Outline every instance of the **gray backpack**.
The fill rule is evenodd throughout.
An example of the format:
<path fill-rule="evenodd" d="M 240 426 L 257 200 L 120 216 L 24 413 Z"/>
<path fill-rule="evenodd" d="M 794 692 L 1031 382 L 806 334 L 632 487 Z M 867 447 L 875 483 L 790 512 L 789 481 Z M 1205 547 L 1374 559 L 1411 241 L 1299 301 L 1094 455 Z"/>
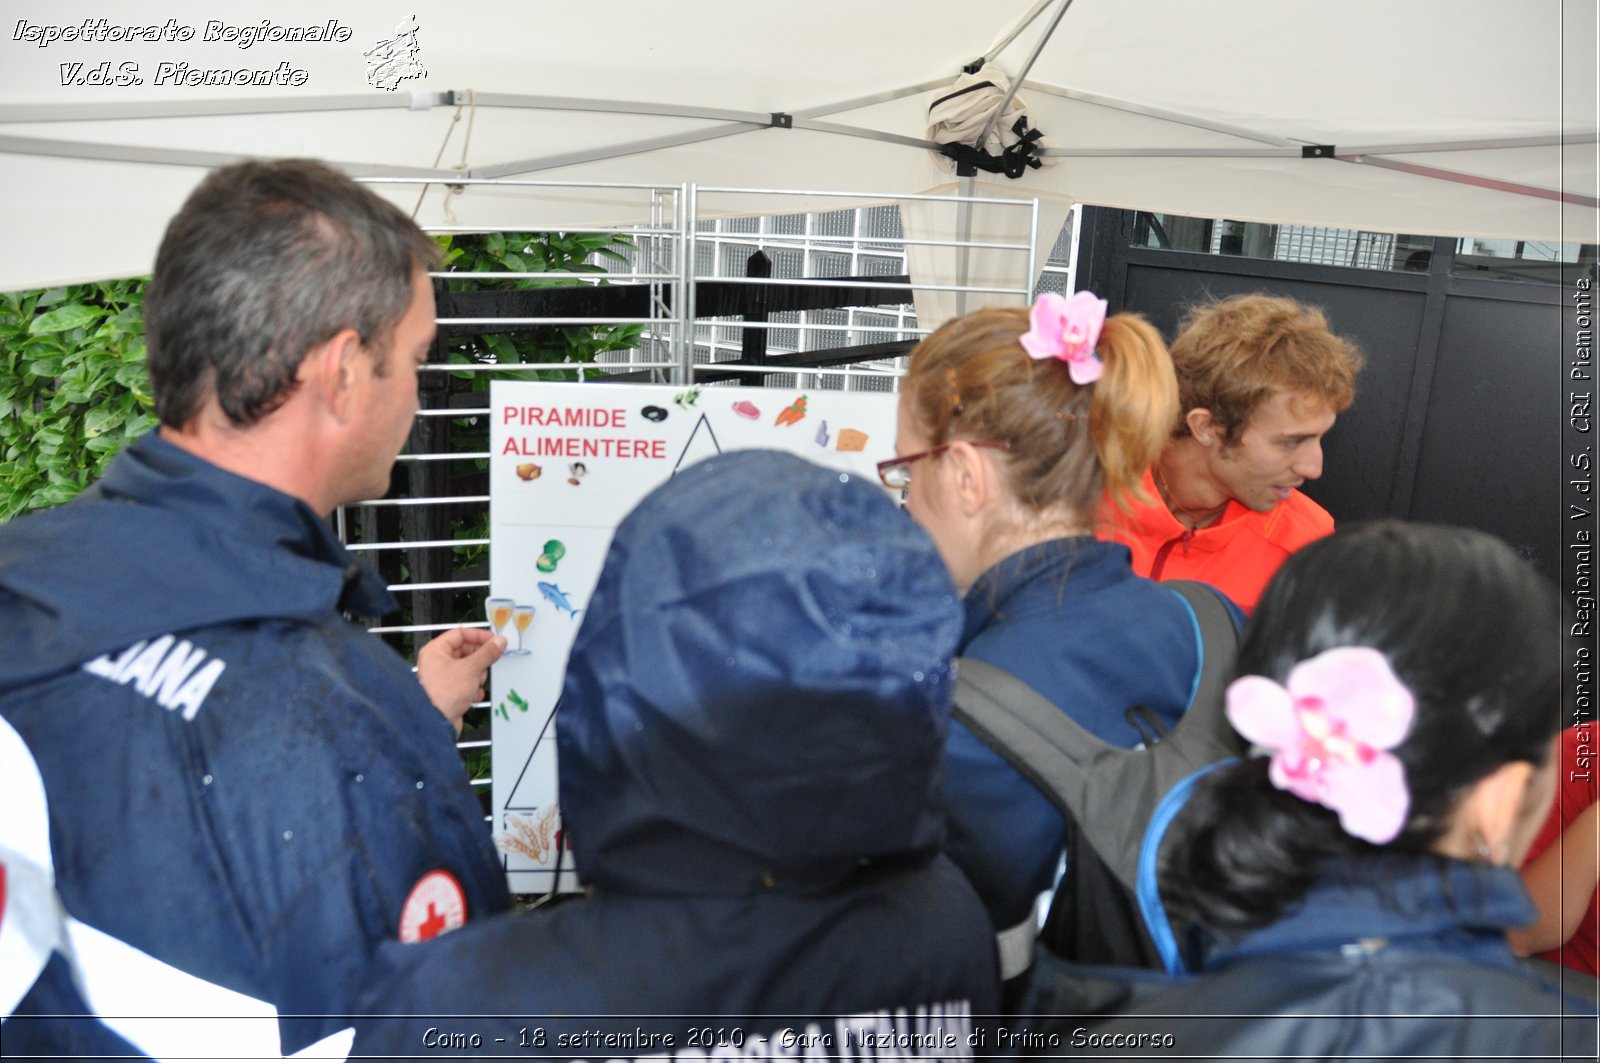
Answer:
<path fill-rule="evenodd" d="M 1038 942 L 1063 958 L 1079 963 L 1183 969 L 1177 941 L 1155 889 L 1157 855 L 1171 821 L 1199 775 L 1243 752 L 1244 745 L 1224 716 L 1224 692 L 1233 668 L 1239 638 L 1231 614 L 1214 589 L 1201 583 L 1178 580 L 1162 584 L 1187 600 L 1200 630 L 1202 659 L 1199 684 L 1184 715 L 1165 735 L 1151 734 L 1143 749 L 1123 749 L 1097 738 L 1011 672 L 979 660 L 959 658 L 954 716 L 1048 797 L 1066 819 L 1066 874 L 1056 893 Z M 1002 975 L 1010 979 L 1027 969 L 1033 953 L 1032 919 L 1000 934 Z"/>

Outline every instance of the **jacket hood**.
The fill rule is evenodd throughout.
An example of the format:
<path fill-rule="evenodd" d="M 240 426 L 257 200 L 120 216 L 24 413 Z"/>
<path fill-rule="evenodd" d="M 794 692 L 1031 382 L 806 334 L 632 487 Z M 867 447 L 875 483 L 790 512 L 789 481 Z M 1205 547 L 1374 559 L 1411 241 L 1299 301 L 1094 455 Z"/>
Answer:
<path fill-rule="evenodd" d="M 569 659 L 558 724 L 560 805 L 581 878 L 588 884 L 636 893 L 739 894 L 774 888 L 802 891 L 831 885 L 874 859 L 935 852 L 944 835 L 938 776 L 953 690 L 950 661 L 962 626 L 959 598 L 930 539 L 874 484 L 776 452 L 742 450 L 693 465 L 648 496 L 619 526 Z"/>
<path fill-rule="evenodd" d="M 12 686 L 57 673 L 145 638 L 211 624 L 274 618 L 321 622 L 338 609 L 375 617 L 393 609 L 393 602 L 377 575 L 346 552 L 325 523 L 305 503 L 260 483 L 224 471 L 151 433 L 117 456 L 103 479 L 65 506 L 20 519 L 0 529 L 0 586 L 12 596 L 0 613 L 0 638 L 12 651 L 0 657 L 0 686 Z"/>
<path fill-rule="evenodd" d="M 1481 963 L 1516 965 L 1505 939 L 1506 931 L 1532 923 L 1538 914 L 1514 869 L 1438 857 L 1421 858 L 1386 854 L 1335 861 L 1308 894 L 1278 921 L 1217 950 L 1206 966 L 1218 966 L 1277 952 L 1334 952 L 1358 938 L 1411 947 L 1447 948 Z"/>

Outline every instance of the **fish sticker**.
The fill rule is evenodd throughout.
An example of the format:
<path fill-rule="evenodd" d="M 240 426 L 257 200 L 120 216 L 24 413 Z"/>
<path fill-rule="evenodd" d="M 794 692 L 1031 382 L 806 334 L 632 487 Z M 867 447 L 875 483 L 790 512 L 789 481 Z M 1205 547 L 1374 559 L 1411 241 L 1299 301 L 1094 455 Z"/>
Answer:
<path fill-rule="evenodd" d="M 696 406 L 702 390 L 698 387 L 693 387 L 686 391 L 678 394 L 674 397 L 674 403 L 682 409 L 686 410 L 692 407 Z"/>
<path fill-rule="evenodd" d="M 574 607 L 566 593 L 553 583 L 540 581 L 537 586 L 542 597 L 551 603 L 559 612 L 566 612 L 573 620 L 581 610 Z"/>
<path fill-rule="evenodd" d="M 542 469 L 539 465 L 531 463 L 525 463 L 516 465 L 515 469 L 517 476 L 524 481 L 531 481 L 539 478 L 542 474 Z"/>
<path fill-rule="evenodd" d="M 815 442 L 820 447 L 826 448 L 829 444 L 830 438 L 827 421 L 823 420 L 820 425 L 815 437 Z"/>
<path fill-rule="evenodd" d="M 653 423 L 659 423 L 665 421 L 670 413 L 664 407 L 652 405 L 644 406 L 641 412 L 642 416 L 647 420 Z"/>
<path fill-rule="evenodd" d="M 865 450 L 869 438 L 867 433 L 851 428 L 844 428 L 839 431 L 837 438 L 836 449 L 842 452 L 859 452 Z"/>
<path fill-rule="evenodd" d="M 774 426 L 789 426 L 797 423 L 806 416 L 807 397 L 801 394 L 794 403 L 787 407 L 778 414 L 774 422 Z"/>
<path fill-rule="evenodd" d="M 745 400 L 732 403 L 733 412 L 742 418 L 749 420 L 758 420 L 762 414 L 760 410 L 754 403 Z"/>
<path fill-rule="evenodd" d="M 569 474 L 567 482 L 571 485 L 576 486 L 587 473 L 587 469 L 585 464 L 580 462 L 570 464 L 568 468 Z"/>
<path fill-rule="evenodd" d="M 560 540 L 550 540 L 544 544 L 543 551 L 536 560 L 536 566 L 539 571 L 545 573 L 554 573 L 559 562 L 565 555 L 567 549 Z"/>

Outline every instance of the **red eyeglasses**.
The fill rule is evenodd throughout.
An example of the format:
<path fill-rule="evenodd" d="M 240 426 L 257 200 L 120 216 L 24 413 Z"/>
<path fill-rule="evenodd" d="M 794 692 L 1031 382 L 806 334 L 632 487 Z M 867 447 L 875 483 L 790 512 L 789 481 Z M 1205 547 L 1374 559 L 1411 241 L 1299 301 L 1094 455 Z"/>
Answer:
<path fill-rule="evenodd" d="M 1010 450 L 1009 442 L 998 440 L 955 440 L 919 453 L 878 462 L 877 469 L 880 480 L 886 487 L 895 490 L 908 490 L 911 480 L 911 464 L 923 459 L 936 456 L 946 451 L 957 442 L 967 442 L 970 446 L 1006 451 Z"/>

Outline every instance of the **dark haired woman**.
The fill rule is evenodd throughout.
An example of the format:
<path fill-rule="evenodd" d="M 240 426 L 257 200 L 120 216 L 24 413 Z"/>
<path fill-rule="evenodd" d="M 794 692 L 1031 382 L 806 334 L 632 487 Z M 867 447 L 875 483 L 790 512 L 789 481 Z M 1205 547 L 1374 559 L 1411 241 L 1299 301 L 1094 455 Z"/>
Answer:
<path fill-rule="evenodd" d="M 1135 704 L 1150 708 L 1169 725 L 1184 712 L 1194 686 L 1201 658 L 1193 611 L 1176 593 L 1133 574 L 1127 547 L 1094 539 L 1094 514 L 1103 495 L 1133 492 L 1168 438 L 1177 410 L 1177 385 L 1168 353 L 1156 329 L 1134 314 L 1105 315 L 1105 302 L 1084 291 L 1069 298 L 1044 294 L 1032 309 L 987 309 L 947 322 L 913 351 L 899 409 L 896 458 L 880 469 L 886 485 L 905 489 L 907 510 L 928 531 L 964 597 L 965 625 L 959 652 L 1008 669 L 1100 738 L 1130 748 L 1141 737 L 1125 715 Z M 1036 900 L 1051 888 L 1063 849 L 1064 822 L 1050 802 L 1002 758 L 959 724 L 952 726 L 944 771 L 950 822 L 949 853 L 975 885 L 1001 933 L 1002 969 L 1008 977 L 1025 969 L 1033 946 Z"/>
<path fill-rule="evenodd" d="M 1181 816 L 1161 875 L 1162 891 L 1176 916 L 1198 922 L 1211 940 L 1199 978 L 1140 1003 L 1135 1013 L 1090 1032 L 1099 1046 L 1142 1032 L 1183 1057 L 1442 1057 L 1596 1055 L 1594 1011 L 1512 954 L 1505 933 L 1536 915 L 1515 870 L 1543 819 L 1552 795 L 1552 742 L 1563 719 L 1559 601 L 1553 589 L 1502 543 L 1475 530 L 1383 523 L 1337 534 L 1296 552 L 1270 584 L 1245 634 L 1227 713 L 1259 754 L 1204 777 Z M 1559 1019 L 1587 1013 L 1582 1024 Z"/>

